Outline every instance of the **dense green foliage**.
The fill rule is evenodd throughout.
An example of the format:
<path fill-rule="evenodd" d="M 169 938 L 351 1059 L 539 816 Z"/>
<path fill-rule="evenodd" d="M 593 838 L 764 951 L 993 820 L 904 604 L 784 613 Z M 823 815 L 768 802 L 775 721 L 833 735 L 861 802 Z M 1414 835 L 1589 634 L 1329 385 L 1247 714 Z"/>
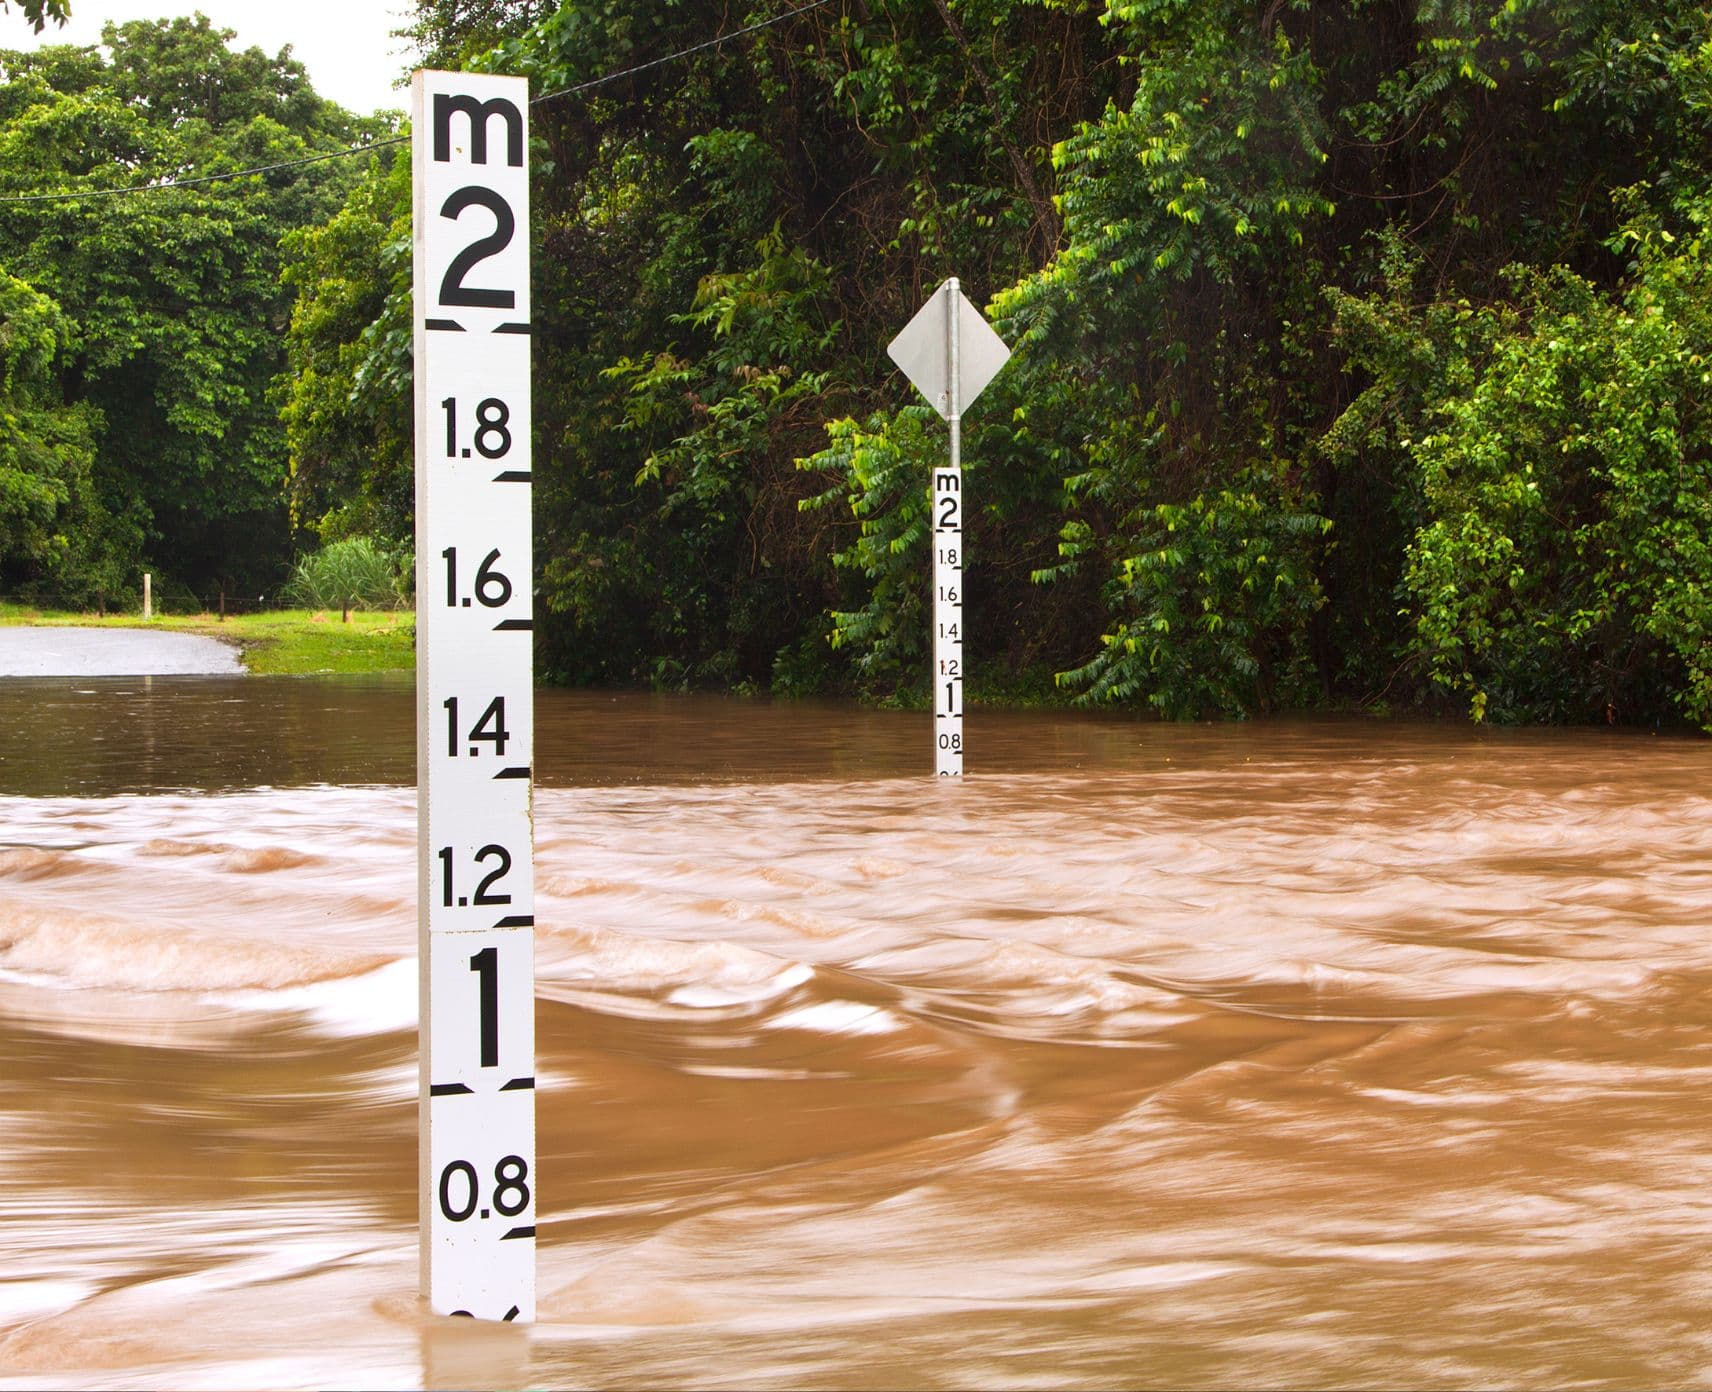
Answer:
<path fill-rule="evenodd" d="M 1453 710 L 1479 718 L 1712 723 L 1712 424 L 1703 405 L 1712 358 L 1712 6 L 1698 0 L 857 0 L 479 0 L 419 0 L 411 28 L 430 64 L 526 73 L 543 97 L 532 110 L 538 625 L 543 670 L 561 681 L 731 685 L 911 696 L 925 685 L 926 481 L 945 429 L 884 358 L 885 344 L 946 274 L 988 308 L 1016 355 L 965 418 L 967 656 L 977 693 L 1030 690 L 1184 717 L 1330 705 Z M 183 189 L 96 214 L 79 204 L 0 208 L 1 407 L 28 424 L 29 451 L 0 457 L 0 563 L 9 573 L 93 575 L 102 556 L 150 556 L 208 574 L 239 546 L 278 558 L 291 517 L 303 538 L 407 546 L 412 530 L 408 160 L 385 153 L 249 185 L 243 200 Z M 0 192 L 127 180 L 356 135 L 260 56 L 227 55 L 239 101 L 175 112 L 190 60 L 150 26 L 114 54 L 0 59 Z"/>
<path fill-rule="evenodd" d="M 298 227 L 285 235 L 283 281 L 294 294 L 286 343 L 287 369 L 279 394 L 289 456 L 288 498 L 295 523 L 328 540 L 371 533 L 403 541 L 411 535 L 413 499 L 413 411 L 410 308 L 410 162 L 389 152 L 367 166 L 344 206 L 324 223 Z"/>
<path fill-rule="evenodd" d="M 79 517 L 85 524 L 79 542 L 102 531 L 102 513 L 90 487 L 95 428 L 99 419 L 86 404 L 67 405 L 55 398 L 56 372 L 74 343 L 74 328 L 57 303 L 0 270 L 0 562 L 30 565 L 47 575 L 88 574 L 102 563 L 60 527 L 62 517 Z"/>
<path fill-rule="evenodd" d="M 1017 356 L 966 419 L 968 652 L 977 689 L 1018 690 L 1053 672 L 1064 696 L 1191 716 L 1330 704 L 1453 707 L 1479 718 L 1712 721 L 1708 586 L 1712 443 L 1699 399 L 1709 321 L 1701 235 L 1712 186 L 1712 13 L 1704 3 L 1549 0 L 841 0 L 793 15 L 788 0 L 757 0 L 738 14 L 704 0 L 424 3 L 415 29 L 433 60 L 530 74 L 538 92 L 557 92 L 762 19 L 785 18 L 753 35 L 535 108 L 541 627 L 548 668 L 564 680 L 711 682 L 910 693 L 924 682 L 927 465 L 943 451 L 943 427 L 884 361 L 884 344 L 947 273 L 987 302 Z M 293 390 L 294 439 L 325 441 L 296 462 L 329 529 L 405 532 L 406 186 L 379 167 L 333 223 L 298 240 L 296 361 L 338 365 L 334 392 L 303 372 Z"/>
<path fill-rule="evenodd" d="M 905 399 L 881 369 L 884 345 L 938 280 L 954 270 L 979 294 L 1000 288 L 1041 263 L 1059 236 L 1047 188 L 1050 143 L 1096 112 L 1121 75 L 1090 5 L 988 3 L 962 6 L 951 24 L 932 6 L 831 6 L 568 100 L 535 107 L 536 485 L 541 568 L 543 668 L 564 680 L 751 683 L 800 690 L 852 677 L 828 643 L 828 614 L 872 601 L 861 568 L 838 560 L 859 538 L 850 504 L 810 506 L 839 480 L 797 462 L 823 449 L 828 419 Z M 538 92 L 574 86 L 793 8 L 784 2 L 735 15 L 706 0 L 661 4 L 421 6 L 430 62 L 457 62 L 491 44 L 479 65 L 530 74 Z M 408 317 L 400 311 L 407 188 L 365 224 L 371 310 L 387 301 L 362 337 L 320 338 L 293 326 L 293 362 L 333 364 L 342 344 L 359 348 L 333 392 L 305 411 L 305 429 L 391 461 L 405 422 L 385 417 L 359 384 L 396 382 L 408 360 Z M 363 499 L 354 526 L 385 527 L 388 462 L 336 496 Z M 1050 529 L 1029 556 L 994 554 L 1015 595 L 1037 600 L 1027 575 L 1054 544 Z M 994 519 L 1062 490 L 1030 480 L 994 502 Z M 878 687 L 916 680 L 902 663 L 863 665 Z M 299 471 L 329 472 L 334 450 L 293 456 Z M 1076 647 L 1060 639 L 1026 661 L 1067 661 Z M 319 232 L 303 239 L 303 264 L 319 255 Z M 379 209 L 383 174 L 363 194 Z M 317 498 L 303 514 L 335 511 Z"/>
<path fill-rule="evenodd" d="M 1409 646 L 1436 685 L 1465 697 L 1476 716 L 1490 710 L 1531 719 L 1578 719 L 1603 708 L 1612 719 L 1675 702 L 1693 721 L 1712 728 L 1712 413 L 1712 265 L 1703 254 L 1706 213 L 1698 213 L 1680 250 L 1657 225 L 1631 231 L 1638 265 L 1625 293 L 1613 298 L 1564 268 L 1516 275 L 1517 303 L 1481 309 L 1471 316 L 1474 337 L 1490 345 L 1467 386 L 1442 400 L 1413 449 L 1424 518 L 1407 547 L 1403 591 L 1413 625 Z"/>
<path fill-rule="evenodd" d="M 0 528 L 0 584 L 87 598 L 124 591 L 148 568 L 195 587 L 269 588 L 282 576 L 291 546 L 282 492 L 287 450 L 270 389 L 282 366 L 281 336 L 291 299 L 280 283 L 280 240 L 291 228 L 322 222 L 339 208 L 356 172 L 343 160 L 227 182 L 127 196 L 42 201 L 42 196 L 184 179 L 291 160 L 375 134 L 375 121 L 357 121 L 315 95 L 296 60 L 228 48 L 229 36 L 200 19 L 107 26 L 102 49 L 61 46 L 28 53 L 0 51 L 0 196 L 40 200 L 0 203 L 0 285 L 35 291 L 34 301 L 13 290 L 0 301 L 5 331 L 39 339 L 44 301 L 64 320 L 56 351 L 33 369 L 32 401 L 56 426 L 37 440 L 34 458 L 11 465 L 34 482 L 28 528 Z"/>

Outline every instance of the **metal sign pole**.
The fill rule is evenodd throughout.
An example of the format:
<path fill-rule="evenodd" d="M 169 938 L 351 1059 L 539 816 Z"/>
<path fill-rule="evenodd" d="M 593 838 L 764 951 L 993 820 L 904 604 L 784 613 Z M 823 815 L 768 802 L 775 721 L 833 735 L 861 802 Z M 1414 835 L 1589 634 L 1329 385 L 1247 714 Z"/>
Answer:
<path fill-rule="evenodd" d="M 414 260 L 419 842 L 421 1284 L 435 1313 L 499 1321 L 532 1321 L 535 1310 L 535 1157 L 532 819 L 531 815 L 533 696 L 527 80 L 523 78 L 417 71 L 413 85 Z"/>
<path fill-rule="evenodd" d="M 933 667 L 935 776 L 962 777 L 964 766 L 963 721 L 964 670 L 963 574 L 964 568 L 961 415 L 1009 358 L 1009 349 L 962 293 L 957 278 L 948 278 L 888 346 L 888 355 L 949 424 L 949 464 L 932 472 L 930 535 L 933 547 Z"/>

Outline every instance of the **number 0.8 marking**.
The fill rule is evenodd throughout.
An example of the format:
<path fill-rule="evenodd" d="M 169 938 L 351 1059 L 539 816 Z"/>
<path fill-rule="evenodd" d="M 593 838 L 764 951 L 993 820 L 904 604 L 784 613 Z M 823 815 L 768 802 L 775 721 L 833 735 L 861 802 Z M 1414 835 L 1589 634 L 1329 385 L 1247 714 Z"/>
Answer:
<path fill-rule="evenodd" d="M 445 1166 L 439 1179 L 438 1196 L 441 1213 L 451 1222 L 465 1222 L 475 1213 L 479 1202 L 479 1182 L 475 1167 L 466 1160 L 455 1160 Z M 530 1202 L 531 1194 L 527 1184 L 528 1164 L 521 1156 L 513 1154 L 502 1157 L 495 1165 L 493 1189 L 490 1200 L 492 1208 L 505 1217 L 514 1217 L 523 1212 Z M 454 1204 L 454 1191 L 461 1176 L 464 1202 Z"/>

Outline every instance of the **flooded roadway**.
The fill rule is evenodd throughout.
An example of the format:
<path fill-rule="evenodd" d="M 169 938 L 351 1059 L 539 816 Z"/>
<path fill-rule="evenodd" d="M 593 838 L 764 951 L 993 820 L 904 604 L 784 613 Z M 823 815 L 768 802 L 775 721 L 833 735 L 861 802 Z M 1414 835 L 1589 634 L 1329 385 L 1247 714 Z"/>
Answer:
<path fill-rule="evenodd" d="M 254 679 L 0 684 L 0 1387 L 1682 1386 L 1712 1383 L 1712 1022 L 1712 747 L 1700 739 L 1323 722 L 1199 727 L 972 713 L 969 776 L 957 787 L 924 777 L 928 719 L 838 706 L 543 693 L 537 730 L 540 1321 L 531 1330 L 448 1327 L 416 1303 L 413 695 L 409 684 Z"/>
<path fill-rule="evenodd" d="M 238 647 L 199 635 L 145 629 L 0 626 L 0 678 L 114 674 L 157 675 L 225 675 L 242 673 Z"/>

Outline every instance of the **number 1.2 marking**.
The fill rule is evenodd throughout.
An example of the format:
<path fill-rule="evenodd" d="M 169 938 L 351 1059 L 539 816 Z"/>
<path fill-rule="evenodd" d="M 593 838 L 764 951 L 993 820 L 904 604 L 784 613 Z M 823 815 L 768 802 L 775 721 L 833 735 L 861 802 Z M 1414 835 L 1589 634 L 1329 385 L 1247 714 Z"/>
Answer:
<path fill-rule="evenodd" d="M 479 864 L 498 857 L 499 867 L 487 873 L 479 882 L 473 897 L 465 896 L 454 899 L 455 891 L 454 853 L 453 847 L 443 847 L 436 852 L 436 856 L 442 863 L 442 907 L 465 907 L 472 903 L 478 906 L 511 905 L 512 895 L 489 893 L 490 887 L 510 871 L 512 859 L 508 849 L 496 844 L 488 844 L 477 851 L 473 859 Z"/>

